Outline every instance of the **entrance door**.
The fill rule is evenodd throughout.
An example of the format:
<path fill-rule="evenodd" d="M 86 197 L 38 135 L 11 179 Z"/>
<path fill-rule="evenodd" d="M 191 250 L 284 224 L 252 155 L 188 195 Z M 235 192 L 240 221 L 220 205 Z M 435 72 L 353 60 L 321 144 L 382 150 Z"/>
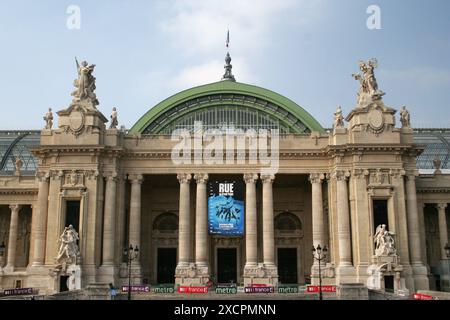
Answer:
<path fill-rule="evenodd" d="M 279 281 L 283 284 L 291 284 L 298 283 L 297 266 L 297 248 L 278 248 L 278 269 Z"/>
<path fill-rule="evenodd" d="M 60 290 L 58 291 L 63 292 L 64 292 L 69 290 L 67 284 L 67 282 L 69 278 L 69 276 L 60 276 Z"/>
<path fill-rule="evenodd" d="M 176 248 L 157 248 L 157 282 L 161 284 L 164 283 L 174 283 L 175 278 L 176 260 Z"/>
<path fill-rule="evenodd" d="M 217 270 L 218 276 L 217 274 L 218 283 L 237 283 L 237 248 L 217 248 Z"/>

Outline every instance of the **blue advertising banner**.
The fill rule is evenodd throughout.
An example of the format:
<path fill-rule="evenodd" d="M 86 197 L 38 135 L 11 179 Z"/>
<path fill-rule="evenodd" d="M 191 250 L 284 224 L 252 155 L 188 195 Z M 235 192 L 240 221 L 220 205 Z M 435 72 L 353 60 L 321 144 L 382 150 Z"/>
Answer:
<path fill-rule="evenodd" d="M 209 193 L 208 198 L 208 217 L 209 233 L 212 235 L 231 235 L 229 236 L 243 235 L 244 231 L 244 181 L 210 181 L 208 184 Z"/>

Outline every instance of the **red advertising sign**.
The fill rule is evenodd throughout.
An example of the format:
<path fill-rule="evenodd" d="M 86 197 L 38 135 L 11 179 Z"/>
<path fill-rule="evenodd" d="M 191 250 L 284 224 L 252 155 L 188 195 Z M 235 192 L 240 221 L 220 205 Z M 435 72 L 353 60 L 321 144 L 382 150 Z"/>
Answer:
<path fill-rule="evenodd" d="M 179 292 L 177 293 L 182 293 L 189 294 L 187 293 L 196 294 L 204 294 L 208 293 L 208 286 L 179 286 L 177 291 Z"/>
<path fill-rule="evenodd" d="M 330 285 L 324 285 L 326 286 L 322 286 L 321 289 L 322 292 L 336 292 L 336 286 Z M 319 286 L 307 286 L 307 292 L 310 293 L 319 293 Z"/>
<path fill-rule="evenodd" d="M 245 293 L 274 293 L 274 287 L 272 286 L 267 286 L 265 285 L 261 286 L 257 285 L 253 285 L 249 287 L 245 287 L 244 290 Z"/>
<path fill-rule="evenodd" d="M 267 287 L 270 285 L 264 284 L 253 284 L 249 287 Z"/>
<path fill-rule="evenodd" d="M 419 300 L 433 300 L 434 298 L 433 296 L 422 294 L 417 293 L 415 294 L 414 295 L 414 299 Z"/>

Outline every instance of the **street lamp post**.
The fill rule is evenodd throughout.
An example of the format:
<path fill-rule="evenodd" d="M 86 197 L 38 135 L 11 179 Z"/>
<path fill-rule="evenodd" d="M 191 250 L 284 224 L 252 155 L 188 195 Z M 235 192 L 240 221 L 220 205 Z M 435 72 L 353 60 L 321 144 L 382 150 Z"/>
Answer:
<path fill-rule="evenodd" d="M 138 256 L 139 250 L 137 244 L 133 249 L 133 247 L 130 243 L 129 248 L 124 248 L 124 254 L 127 258 L 128 276 L 128 300 L 131 300 L 131 269 L 132 261 L 136 259 Z"/>
<path fill-rule="evenodd" d="M 322 249 L 319 243 L 316 247 L 312 246 L 312 254 L 314 259 L 318 261 L 319 269 L 319 300 L 323 300 L 322 293 L 322 285 L 321 266 L 321 262 L 326 258 L 328 249 L 327 250 L 326 244 Z"/>

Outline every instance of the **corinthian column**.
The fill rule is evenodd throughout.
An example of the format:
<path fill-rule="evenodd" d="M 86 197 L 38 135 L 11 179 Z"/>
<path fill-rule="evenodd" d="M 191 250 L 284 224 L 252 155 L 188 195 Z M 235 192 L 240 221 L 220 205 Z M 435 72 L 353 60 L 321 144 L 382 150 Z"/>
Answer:
<path fill-rule="evenodd" d="M 338 236 L 339 248 L 339 266 L 352 266 L 351 255 L 351 247 L 350 224 L 349 209 L 348 200 L 349 202 L 348 194 L 347 179 L 350 174 L 346 171 L 339 170 L 334 173 L 334 176 L 337 181 L 337 208 L 338 228 L 337 232 Z"/>
<path fill-rule="evenodd" d="M 415 175 L 407 175 L 406 184 L 406 190 L 407 212 L 408 232 L 409 246 L 410 250 L 411 262 L 414 265 L 423 265 L 421 254 L 420 230 L 419 227 L 419 218 L 418 209 L 415 180 Z"/>
<path fill-rule="evenodd" d="M 22 206 L 15 204 L 8 207 L 12 210 L 11 211 L 10 228 L 9 233 L 8 246 L 7 263 L 5 269 L 10 271 L 14 271 L 16 254 L 17 240 L 18 233 L 18 229 L 19 211 Z"/>
<path fill-rule="evenodd" d="M 196 194 L 196 224 L 195 259 L 196 265 L 201 266 L 208 266 L 208 258 L 207 251 L 208 247 L 207 238 L 207 192 L 206 185 L 208 178 L 208 174 L 204 173 L 194 175 L 197 185 Z"/>
<path fill-rule="evenodd" d="M 189 174 L 183 173 L 177 175 L 180 185 L 179 208 L 179 253 L 178 266 L 188 266 L 190 261 L 189 249 L 190 239 L 190 181 L 193 175 Z"/>
<path fill-rule="evenodd" d="M 246 183 L 246 225 L 245 224 L 246 232 L 246 262 L 245 267 L 252 267 L 257 265 L 257 223 L 256 200 L 256 192 L 255 183 L 258 178 L 258 175 L 253 173 L 244 173 L 244 179 Z"/>
<path fill-rule="evenodd" d="M 143 175 L 130 175 L 129 179 L 131 180 L 130 218 L 129 227 L 129 244 L 133 246 L 137 246 L 141 251 L 141 242 L 140 244 L 141 236 L 141 187 L 143 180 Z M 136 259 L 133 260 L 132 264 L 140 265 L 140 259 L 139 254 Z"/>
<path fill-rule="evenodd" d="M 324 179 L 324 175 L 319 173 L 312 173 L 309 177 L 312 187 L 312 226 L 313 244 L 316 248 L 319 244 L 322 248 L 325 246 L 324 223 L 323 209 L 322 188 L 322 180 Z M 315 260 L 315 264 L 318 262 Z"/>
<path fill-rule="evenodd" d="M 275 266 L 274 253 L 274 226 L 273 203 L 273 191 L 272 184 L 275 177 L 273 174 L 268 174 L 266 175 L 261 175 L 261 179 L 263 183 L 263 260 L 265 266 Z"/>
<path fill-rule="evenodd" d="M 422 250 L 421 246 L 419 217 L 416 191 L 415 176 L 415 172 L 406 176 L 406 193 L 407 213 L 408 235 L 410 253 L 411 265 L 413 269 L 414 279 L 414 290 L 428 290 L 429 286 L 428 271 L 422 260 Z"/>
<path fill-rule="evenodd" d="M 48 207 L 49 185 L 49 175 L 42 175 L 38 177 L 39 181 L 38 186 L 38 201 L 37 206 L 36 215 L 33 219 L 34 245 L 32 266 L 40 266 L 44 264 L 45 240 L 46 235 L 47 217 Z M 34 205 L 33 208 L 34 211 Z"/>
<path fill-rule="evenodd" d="M 104 217 L 103 238 L 103 266 L 110 265 L 108 266 L 114 265 L 114 253 L 115 249 L 114 247 L 116 214 L 116 181 L 117 173 L 106 176 L 105 205 Z M 140 215 L 137 210 L 141 211 L 138 208 L 134 214 Z M 139 195 L 135 194 L 134 196 L 140 198 L 140 190 Z M 136 228 L 140 229 L 140 226 Z M 139 245 L 138 243 L 135 244 Z"/>
<path fill-rule="evenodd" d="M 446 260 L 444 259 L 448 259 L 445 249 L 446 244 L 448 244 L 447 223 L 446 218 L 446 214 L 445 210 L 448 204 L 444 203 L 440 203 L 438 204 L 437 205 L 439 218 L 439 231 L 440 237 L 441 255 L 441 259 Z"/>

